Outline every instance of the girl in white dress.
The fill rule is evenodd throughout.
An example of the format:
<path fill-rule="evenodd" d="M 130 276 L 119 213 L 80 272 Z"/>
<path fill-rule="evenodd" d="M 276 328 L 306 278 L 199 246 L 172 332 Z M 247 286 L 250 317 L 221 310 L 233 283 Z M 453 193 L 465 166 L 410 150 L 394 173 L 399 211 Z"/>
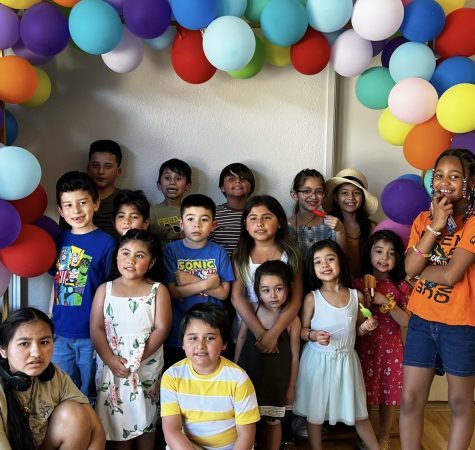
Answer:
<path fill-rule="evenodd" d="M 91 338 L 103 364 L 98 364 L 98 371 L 96 377 L 98 392 L 96 404 L 96 411 L 105 427 L 107 440 L 114 441 L 114 449 L 132 449 L 135 441 L 137 449 L 144 450 L 154 449 L 155 431 L 161 372 L 163 365 L 163 354 L 162 345 L 168 334 L 171 324 L 171 307 L 169 294 L 165 286 L 148 278 L 150 270 L 156 262 L 154 258 L 159 244 L 150 232 L 131 228 L 119 241 L 117 253 L 117 266 L 120 276 L 113 281 L 101 285 L 96 292 L 91 311 Z"/>
<path fill-rule="evenodd" d="M 302 312 L 302 327 L 301 338 L 306 341 L 301 357 L 296 389 L 294 414 L 306 417 L 309 443 L 312 450 L 322 450 L 322 423 L 327 420 L 332 426 L 337 422 L 343 422 L 348 425 L 355 425 L 357 432 L 369 450 L 379 450 L 379 445 L 368 416 L 365 390 L 360 362 L 354 347 L 356 334 L 361 335 L 368 333 L 378 326 L 376 319 L 370 317 L 365 320 L 358 306 L 363 302 L 363 295 L 354 289 L 350 289 L 351 281 L 348 263 L 341 248 L 336 242 L 329 240 L 322 240 L 311 246 L 306 262 L 306 276 L 310 293 L 305 296 Z"/>

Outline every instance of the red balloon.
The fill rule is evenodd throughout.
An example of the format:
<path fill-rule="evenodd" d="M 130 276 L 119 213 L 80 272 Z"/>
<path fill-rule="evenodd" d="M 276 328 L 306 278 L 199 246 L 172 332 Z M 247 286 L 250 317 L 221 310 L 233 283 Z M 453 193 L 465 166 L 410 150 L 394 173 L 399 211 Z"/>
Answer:
<path fill-rule="evenodd" d="M 34 277 L 44 274 L 53 264 L 56 257 L 56 249 L 54 241 L 48 233 L 39 227 L 29 224 L 23 224 L 18 238 L 15 243 L 6 248 L 0 249 L 0 259 L 5 267 L 11 272 L 22 277 Z"/>
<path fill-rule="evenodd" d="M 470 57 L 475 54 L 475 8 L 459 8 L 447 15 L 444 28 L 435 41 L 435 48 L 437 53 L 442 57 L 446 58 L 454 56 L 463 56 Z"/>
<path fill-rule="evenodd" d="M 22 223 L 31 223 L 39 219 L 44 213 L 46 209 L 47 205 L 47 196 L 46 192 L 42 186 L 38 184 L 38 187 L 28 196 L 18 200 L 10 201 L 11 204 L 15 207 L 19 214 L 21 219 Z"/>
<path fill-rule="evenodd" d="M 297 71 L 307 75 L 313 75 L 318 73 L 324 69 L 330 60 L 331 49 L 330 45 L 324 34 L 309 27 L 301 40 L 295 44 L 291 46 L 290 53 L 291 62 Z"/>
<path fill-rule="evenodd" d="M 178 76 L 188 83 L 195 84 L 200 84 L 206 82 L 215 74 L 217 69 L 206 59 L 202 44 L 202 35 L 200 30 L 190 30 L 177 26 L 177 33 L 171 51 L 171 59 L 173 67 Z"/>

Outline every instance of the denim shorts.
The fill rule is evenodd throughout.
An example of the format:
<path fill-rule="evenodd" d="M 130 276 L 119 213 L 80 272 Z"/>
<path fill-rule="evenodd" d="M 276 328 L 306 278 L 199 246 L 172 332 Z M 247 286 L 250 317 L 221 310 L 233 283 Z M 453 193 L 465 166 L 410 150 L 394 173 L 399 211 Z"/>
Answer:
<path fill-rule="evenodd" d="M 450 325 L 425 320 L 413 314 L 409 321 L 407 337 L 405 347 L 403 365 L 435 369 L 438 375 L 442 375 L 446 372 L 451 375 L 465 377 L 475 375 L 475 327 L 462 325 Z"/>

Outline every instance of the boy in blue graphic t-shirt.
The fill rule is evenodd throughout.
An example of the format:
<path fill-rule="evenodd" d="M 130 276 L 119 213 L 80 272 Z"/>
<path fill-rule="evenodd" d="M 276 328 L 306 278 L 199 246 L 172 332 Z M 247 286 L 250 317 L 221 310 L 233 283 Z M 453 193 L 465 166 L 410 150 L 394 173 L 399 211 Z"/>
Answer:
<path fill-rule="evenodd" d="M 180 224 L 185 236 L 183 239 L 172 242 L 167 245 L 164 252 L 165 278 L 172 300 L 172 329 L 165 346 L 165 369 L 185 357 L 180 336 L 180 323 L 185 313 L 195 304 L 208 302 L 223 306 L 223 302 L 228 298 L 230 283 L 235 280 L 230 259 L 223 247 L 207 239 L 216 226 L 215 219 L 216 206 L 211 198 L 201 194 L 195 194 L 187 197 L 182 201 L 180 213 L 181 217 Z"/>
<path fill-rule="evenodd" d="M 49 271 L 54 278 L 50 307 L 55 330 L 53 362 L 59 365 L 72 379 L 81 391 L 92 401 L 95 397 L 94 375 L 95 371 L 94 351 L 89 331 L 89 319 L 92 301 L 96 289 L 108 277 L 116 241 L 108 234 L 95 226 L 92 221 L 95 212 L 99 207 L 100 202 L 97 189 L 91 178 L 86 173 L 71 171 L 61 176 L 56 185 L 56 197 L 58 210 L 61 216 L 71 226 L 71 230 L 64 230 L 56 239 L 58 257 L 55 267 Z"/>

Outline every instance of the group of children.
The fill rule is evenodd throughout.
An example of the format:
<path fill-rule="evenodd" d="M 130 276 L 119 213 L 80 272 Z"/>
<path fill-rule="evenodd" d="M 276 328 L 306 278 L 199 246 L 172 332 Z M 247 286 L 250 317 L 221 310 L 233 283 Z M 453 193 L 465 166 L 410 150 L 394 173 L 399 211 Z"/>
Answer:
<path fill-rule="evenodd" d="M 70 228 L 57 237 L 58 252 L 51 306 L 55 330 L 54 360 L 94 403 L 107 435 L 117 448 L 153 449 L 159 402 L 168 448 L 253 448 L 256 421 L 263 420 L 267 450 L 280 448 L 282 422 L 287 407 L 306 419 L 311 449 L 322 449 L 322 423 L 355 425 L 364 449 L 387 449 L 394 411 L 403 396 L 401 439 L 407 449 L 418 448 L 422 433 L 421 417 L 435 371 L 446 371 L 449 379 L 449 401 L 454 412 L 450 438 L 456 448 L 467 448 L 473 426 L 473 390 L 475 382 L 475 344 L 473 293 L 475 287 L 474 196 L 475 157 L 468 151 L 447 151 L 440 156 L 434 169 L 432 209 L 415 219 L 407 254 L 399 237 L 389 229 L 372 233 L 376 224 L 369 219 L 379 206 L 361 172 L 347 168 L 326 182 L 318 170 L 306 169 L 296 175 L 291 191 L 296 210 L 288 220 L 280 202 L 270 195 L 252 195 L 256 183 L 251 170 L 238 162 L 222 170 L 219 186 L 227 201 L 217 207 L 209 197 L 199 194 L 184 195 L 191 189 L 191 168 L 176 158 L 161 165 L 157 185 L 165 200 L 152 208 L 141 191 L 117 190 L 113 184 L 120 172 L 120 158 L 107 147 L 91 147 L 88 174 L 70 171 L 57 180 L 57 210 Z M 97 211 L 113 195 L 111 220 L 119 241 L 96 226 Z M 379 405 L 380 427 L 377 437 L 368 418 L 371 405 Z M 409 324 L 408 347 L 404 356 L 401 329 Z M 413 294 L 405 273 L 417 281 Z M 376 284 L 365 284 L 365 275 L 375 276 Z M 228 323 L 229 310 L 235 311 L 234 324 Z M 445 324 L 437 328 L 438 338 L 432 338 L 435 323 Z"/>

